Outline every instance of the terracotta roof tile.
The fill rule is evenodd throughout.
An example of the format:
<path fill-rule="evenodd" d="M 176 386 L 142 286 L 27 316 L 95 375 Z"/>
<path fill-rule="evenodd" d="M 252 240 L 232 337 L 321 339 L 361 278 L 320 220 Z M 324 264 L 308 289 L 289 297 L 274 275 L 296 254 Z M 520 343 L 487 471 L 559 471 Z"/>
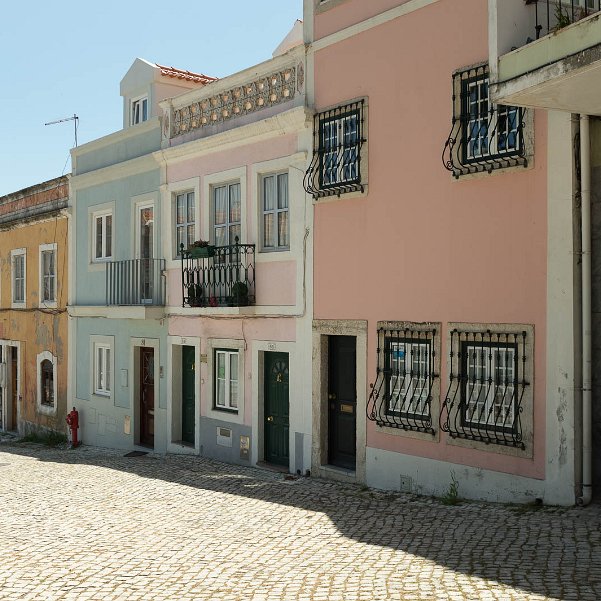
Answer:
<path fill-rule="evenodd" d="M 172 67 L 164 66 L 159 64 L 155 64 L 160 70 L 163 76 L 176 78 L 203 84 L 207 84 L 217 79 L 217 78 L 201 74 L 194 73 L 189 71 L 182 70 Z"/>

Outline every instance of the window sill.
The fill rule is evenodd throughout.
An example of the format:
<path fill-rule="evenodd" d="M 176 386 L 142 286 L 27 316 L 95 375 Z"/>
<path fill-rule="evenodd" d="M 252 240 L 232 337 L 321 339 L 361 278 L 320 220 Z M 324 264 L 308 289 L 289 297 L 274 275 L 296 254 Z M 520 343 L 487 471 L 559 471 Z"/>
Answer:
<path fill-rule="evenodd" d="M 239 411 L 238 409 L 229 408 L 225 407 L 213 406 L 212 409 L 213 411 L 222 412 L 229 414 L 238 415 Z"/>
<path fill-rule="evenodd" d="M 16 309 L 26 309 L 27 307 L 25 302 L 14 302 L 14 300 L 11 304 L 11 308 Z"/>

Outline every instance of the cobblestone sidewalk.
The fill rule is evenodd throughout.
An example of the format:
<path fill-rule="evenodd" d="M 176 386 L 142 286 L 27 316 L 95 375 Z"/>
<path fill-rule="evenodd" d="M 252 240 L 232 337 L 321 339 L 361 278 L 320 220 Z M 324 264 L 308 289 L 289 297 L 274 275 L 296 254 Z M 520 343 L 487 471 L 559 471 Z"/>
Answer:
<path fill-rule="evenodd" d="M 432 599 L 475 600 L 559 599 L 584 601 L 601 599 L 601 508 L 538 509 L 470 503 L 447 507 L 436 500 L 400 494 L 387 494 L 313 479 L 285 480 L 281 474 L 226 465 L 199 458 L 149 455 L 130 459 L 117 452 L 85 447 L 72 452 L 13 442 L 0 444 L 0 600 L 129 600 L 300 600 L 355 601 Z"/>

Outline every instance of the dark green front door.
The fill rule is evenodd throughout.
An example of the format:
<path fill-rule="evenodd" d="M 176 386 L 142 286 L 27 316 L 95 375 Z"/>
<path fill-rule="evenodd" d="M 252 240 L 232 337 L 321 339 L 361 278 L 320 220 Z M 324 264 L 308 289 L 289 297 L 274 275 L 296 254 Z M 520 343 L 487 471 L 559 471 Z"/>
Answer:
<path fill-rule="evenodd" d="M 195 441 L 195 348 L 191 346 L 182 346 L 182 441 L 193 445 Z"/>
<path fill-rule="evenodd" d="M 266 462 L 287 466 L 289 465 L 289 361 L 287 353 L 266 352 L 265 357 L 264 390 L 265 388 L 264 409 L 265 426 L 264 433 L 265 446 L 264 453 Z"/>

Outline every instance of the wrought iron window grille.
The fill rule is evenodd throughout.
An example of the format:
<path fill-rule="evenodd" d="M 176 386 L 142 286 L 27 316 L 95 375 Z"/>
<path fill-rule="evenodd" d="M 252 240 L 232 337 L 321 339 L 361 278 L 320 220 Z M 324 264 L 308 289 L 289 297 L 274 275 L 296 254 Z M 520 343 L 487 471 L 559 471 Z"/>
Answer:
<path fill-rule="evenodd" d="M 378 329 L 377 366 L 377 376 L 367 403 L 367 418 L 381 426 L 435 434 L 432 422 L 432 392 L 434 380 L 440 376 L 435 371 L 435 360 L 436 352 L 434 344 L 437 329 L 421 330 L 409 328 L 393 329 L 382 327 Z"/>
<path fill-rule="evenodd" d="M 536 35 L 536 39 L 540 39 L 541 33 L 545 35 L 552 33 L 568 25 L 584 18 L 594 13 L 601 11 L 601 0 L 526 0 L 526 4 L 535 4 Z"/>
<path fill-rule="evenodd" d="M 303 185 L 305 190 L 316 199 L 324 197 L 336 196 L 355 191 L 363 191 L 361 167 L 361 148 L 366 141 L 365 134 L 365 101 L 362 100 L 316 114 L 314 118 L 314 154 L 310 165 L 305 174 Z"/>
<path fill-rule="evenodd" d="M 468 332 L 455 329 L 450 333 L 451 342 L 449 387 L 441 408 L 440 427 L 452 437 L 525 449 L 523 438 L 521 418 L 525 391 L 530 384 L 526 378 L 526 353 L 527 333 L 496 333 L 489 330 L 480 332 Z"/>
<path fill-rule="evenodd" d="M 451 133 L 445 143 L 442 156 L 443 166 L 457 178 L 463 175 L 485 172 L 489 173 L 496 169 L 527 165 L 524 131 L 526 110 L 519 107 L 491 104 L 489 93 L 489 73 L 488 64 L 472 68 L 453 74 L 453 113 Z"/>

